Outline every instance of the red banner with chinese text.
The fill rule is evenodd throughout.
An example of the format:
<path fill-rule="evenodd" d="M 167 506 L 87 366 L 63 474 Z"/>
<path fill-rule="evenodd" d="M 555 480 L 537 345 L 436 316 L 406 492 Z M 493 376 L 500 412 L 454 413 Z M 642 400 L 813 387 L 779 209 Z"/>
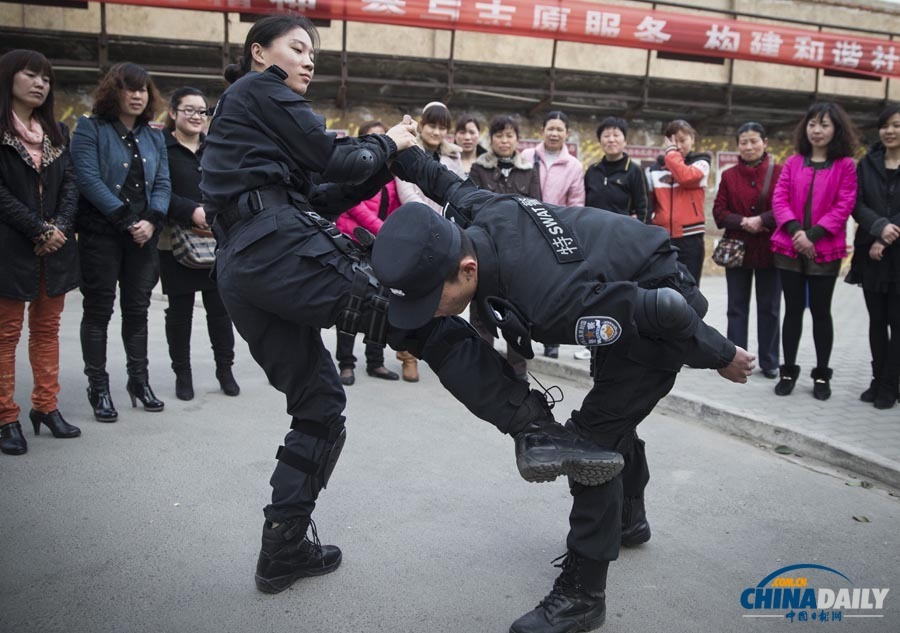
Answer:
<path fill-rule="evenodd" d="M 730 19 L 599 4 L 584 1 L 538 0 L 115 0 L 115 3 L 186 9 L 259 13 L 301 13 L 312 18 L 379 23 L 405 26 L 485 32 L 493 34 L 551 38 L 559 40 L 636 48 L 831 69 L 876 76 L 900 78 L 900 44 L 891 40 L 806 30 Z"/>

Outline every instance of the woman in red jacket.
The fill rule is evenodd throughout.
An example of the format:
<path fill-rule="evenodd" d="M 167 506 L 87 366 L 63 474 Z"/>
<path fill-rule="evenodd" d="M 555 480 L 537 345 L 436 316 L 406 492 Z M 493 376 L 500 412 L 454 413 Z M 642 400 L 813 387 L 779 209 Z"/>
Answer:
<path fill-rule="evenodd" d="M 761 369 L 766 378 L 775 379 L 779 365 L 779 332 L 781 288 L 778 272 L 774 267 L 770 241 L 771 233 L 775 226 L 774 214 L 771 209 L 773 190 L 782 168 L 767 151 L 767 139 L 765 130 L 761 124 L 749 121 L 738 128 L 737 137 L 740 159 L 737 165 L 723 173 L 714 204 L 713 213 L 717 227 L 725 229 L 724 238 L 741 240 L 745 246 L 745 256 L 741 267 L 726 269 L 728 338 L 737 345 L 747 349 L 751 290 L 755 281 L 756 285 L 758 356 Z"/>
<path fill-rule="evenodd" d="M 705 220 L 704 205 L 711 160 L 710 155 L 692 152 L 696 139 L 696 131 L 688 122 L 678 119 L 668 124 L 664 130 L 666 146 L 664 155 L 657 158 L 657 165 L 649 169 L 650 183 L 654 193 L 654 212 L 653 223 L 666 229 L 670 234 L 673 244 L 680 249 L 679 259 L 688 269 L 699 286 L 705 255 L 704 235 L 705 231 Z"/>

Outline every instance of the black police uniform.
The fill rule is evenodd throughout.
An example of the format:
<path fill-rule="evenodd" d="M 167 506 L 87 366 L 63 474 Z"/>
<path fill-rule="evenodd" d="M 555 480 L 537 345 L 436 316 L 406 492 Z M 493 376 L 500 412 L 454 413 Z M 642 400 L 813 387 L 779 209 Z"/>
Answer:
<path fill-rule="evenodd" d="M 426 195 L 447 206 L 448 215 L 461 223 L 474 246 L 478 263 L 478 282 L 475 300 L 483 314 L 491 315 L 507 341 L 529 354 L 529 338 L 548 344 L 592 345 L 596 350 L 592 371 L 595 383 L 579 410 L 574 410 L 569 424 L 601 446 L 616 448 L 626 458 L 623 475 L 602 486 L 585 486 L 572 481 L 573 506 L 570 518 L 569 551 L 592 561 L 611 561 L 618 557 L 623 496 L 640 498 L 649 478 L 642 442 L 635 440 L 635 429 L 673 385 L 682 364 L 708 368 L 724 368 L 735 358 L 736 346 L 701 320 L 707 305 L 664 230 L 614 213 L 579 207 L 563 208 L 519 196 L 488 193 L 409 151 L 400 155 L 393 165 L 396 174 L 417 184 Z M 385 284 L 391 285 L 391 263 L 380 257 L 382 247 L 389 249 L 394 225 L 415 221 L 402 207 L 385 224 L 375 242 L 373 267 Z M 475 371 L 465 374 L 471 387 L 460 394 L 478 392 L 480 377 Z"/>
<path fill-rule="evenodd" d="M 366 340 L 384 344 L 387 302 L 362 253 L 328 221 L 362 200 L 372 197 L 392 176 L 384 165 L 397 148 L 385 134 L 336 139 L 303 98 L 284 85 L 285 73 L 274 65 L 262 73 L 251 72 L 233 84 L 220 98 L 209 130 L 202 159 L 204 207 L 211 218 L 218 244 L 215 272 L 222 298 L 236 327 L 272 385 L 285 394 L 292 421 L 271 480 L 273 501 L 268 505 L 256 585 L 263 591 L 280 592 L 298 577 L 328 572 L 339 564 L 339 550 L 312 551 L 297 539 L 303 536 L 320 490 L 325 486 L 343 445 L 345 395 L 333 362 L 322 341 L 320 330 L 337 324 L 343 332 L 366 331 Z M 565 474 L 558 449 L 599 458 L 583 464 L 585 482 L 610 465 L 610 456 L 554 423 L 543 397 L 517 378 L 504 360 L 462 319 L 443 319 L 417 332 L 392 332 L 394 346 L 422 354 L 420 348 L 428 342 L 429 355 L 424 357 L 446 387 L 456 394 L 470 386 L 463 374 L 476 367 L 486 391 L 465 400 L 470 409 L 505 433 L 515 434 L 518 457 L 550 459 L 556 474 Z M 545 476 L 546 461 L 532 468 L 520 461 L 519 468 L 526 480 Z M 284 522 L 284 534 L 269 532 Z M 325 184 L 312 184 L 317 173 Z M 294 542 L 287 554 L 283 544 Z"/>
<path fill-rule="evenodd" d="M 218 248 L 215 272 L 224 303 L 236 327 L 273 386 L 287 396 L 287 411 L 293 418 L 292 428 L 279 452 L 279 461 L 271 479 L 274 494 L 264 513 L 270 521 L 280 522 L 311 515 L 318 492 L 327 482 L 330 455 L 336 456 L 343 441 L 345 397 L 330 356 L 322 342 L 319 329 L 333 326 L 348 303 L 349 287 L 357 277 L 354 261 L 339 249 L 345 243 L 334 240 L 322 229 L 330 224 L 316 214 L 332 217 L 378 191 L 391 176 L 384 163 L 397 150 L 391 139 L 382 135 L 338 139 L 325 129 L 324 119 L 313 112 L 308 101 L 285 85 L 286 74 L 275 65 L 263 73 L 251 72 L 230 86 L 220 98 L 206 139 L 201 187 L 205 206 L 217 236 Z M 313 185 L 312 176 L 317 173 L 340 184 Z"/>

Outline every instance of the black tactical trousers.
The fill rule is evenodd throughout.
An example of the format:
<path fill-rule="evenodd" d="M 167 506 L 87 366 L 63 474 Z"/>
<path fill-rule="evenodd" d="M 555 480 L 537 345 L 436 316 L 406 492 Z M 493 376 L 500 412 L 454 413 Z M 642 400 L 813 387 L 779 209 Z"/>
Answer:
<path fill-rule="evenodd" d="M 220 293 L 238 332 L 245 339 L 254 358 L 263 369 L 272 385 L 287 396 L 287 413 L 293 417 L 292 429 L 285 437 L 282 453 L 270 481 L 273 490 L 271 503 L 264 510 L 271 522 L 309 517 L 324 482 L 315 469 L 326 456 L 335 437 L 343 431 L 346 398 L 335 366 L 321 338 L 320 329 L 332 327 L 348 301 L 354 276 L 353 263 L 324 232 L 303 222 L 299 210 L 287 204 L 266 209 L 229 229 L 215 225 L 218 242 L 216 273 Z M 494 424 L 500 431 L 512 434 L 529 423 L 512 419 L 529 392 L 528 384 L 516 379 L 506 362 L 460 318 L 437 319 L 419 333 L 394 333 L 391 345 L 402 345 L 430 364 L 446 388 L 478 416 Z"/>
<path fill-rule="evenodd" d="M 650 477 L 643 444 L 636 434 L 636 426 L 650 414 L 656 405 L 672 388 L 690 342 L 651 341 L 641 337 L 631 344 L 598 347 L 592 362 L 594 385 L 582 404 L 581 409 L 572 413 L 572 422 L 580 433 L 593 439 L 596 444 L 616 450 L 624 456 L 625 464 L 622 473 L 607 483 L 599 486 L 585 486 L 570 480 L 570 488 L 573 498 L 567 547 L 583 556 L 597 561 L 611 561 L 617 558 L 620 545 L 623 497 L 641 498 Z"/>

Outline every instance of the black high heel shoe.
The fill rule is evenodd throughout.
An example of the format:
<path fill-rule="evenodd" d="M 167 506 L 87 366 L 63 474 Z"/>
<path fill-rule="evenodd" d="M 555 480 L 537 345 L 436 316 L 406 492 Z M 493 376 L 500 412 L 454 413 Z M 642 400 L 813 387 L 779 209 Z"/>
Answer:
<path fill-rule="evenodd" d="M 137 382 L 130 379 L 126 386 L 133 408 L 137 406 L 137 400 L 140 400 L 145 411 L 152 412 L 158 412 L 164 410 L 164 402 L 158 399 L 153 392 L 148 382 Z"/>
<path fill-rule="evenodd" d="M 59 410 L 55 410 L 48 413 L 42 413 L 32 409 L 29 416 L 33 426 L 35 435 L 40 435 L 40 424 L 44 424 L 51 432 L 55 438 L 72 438 L 80 436 L 81 432 L 80 428 L 70 424 L 64 419 Z"/>
<path fill-rule="evenodd" d="M 20 455 L 27 453 L 27 443 L 22 432 L 21 426 L 18 421 L 0 425 L 0 452 L 12 455 Z"/>
<path fill-rule="evenodd" d="M 118 414 L 112 401 L 108 386 L 98 387 L 89 387 L 87 389 L 87 395 L 97 421 L 105 423 L 112 423 L 117 421 Z"/>

